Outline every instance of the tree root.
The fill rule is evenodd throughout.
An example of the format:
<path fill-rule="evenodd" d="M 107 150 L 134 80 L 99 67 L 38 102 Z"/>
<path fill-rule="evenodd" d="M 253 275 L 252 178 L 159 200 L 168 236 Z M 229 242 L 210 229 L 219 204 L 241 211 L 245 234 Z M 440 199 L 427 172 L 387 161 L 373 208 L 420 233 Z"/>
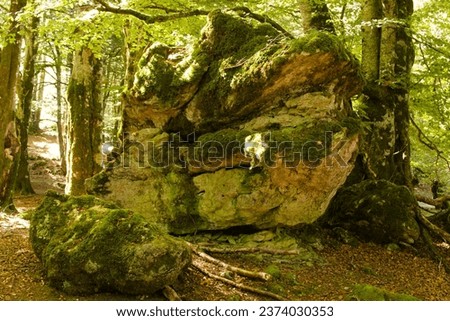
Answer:
<path fill-rule="evenodd" d="M 181 301 L 181 299 L 173 288 L 169 286 L 165 286 L 162 291 L 163 295 L 170 301 Z"/>
<path fill-rule="evenodd" d="M 417 217 L 418 219 L 427 229 L 435 234 L 440 237 L 448 243 L 450 243 L 450 234 L 432 223 L 423 215 L 421 213 L 417 213 Z"/>
<path fill-rule="evenodd" d="M 197 257 L 193 259 L 192 266 L 194 267 L 202 273 L 211 278 L 245 291 L 257 294 L 273 299 L 283 301 L 287 300 L 286 298 L 271 292 L 259 289 L 240 283 L 234 281 L 222 276 L 217 275 L 203 267 L 202 261 L 224 268 L 225 270 L 233 272 L 241 276 L 266 281 L 271 280 L 271 275 L 267 273 L 250 271 L 237 267 L 233 266 L 215 258 L 199 250 L 199 247 L 193 244 L 186 242 L 191 249 L 196 255 Z M 224 250 L 219 253 L 228 253 Z M 255 252 L 250 250 L 247 252 Z"/>
<path fill-rule="evenodd" d="M 427 204 L 432 205 L 438 208 L 443 206 L 445 202 L 449 201 L 450 199 L 450 195 L 446 195 L 439 197 L 435 199 L 428 197 L 420 195 L 413 195 L 415 196 L 417 201 L 420 201 Z"/>
<path fill-rule="evenodd" d="M 243 290 L 261 295 L 277 300 L 282 301 L 286 301 L 287 299 L 281 296 L 274 293 L 268 291 L 262 290 L 252 287 L 239 283 L 233 281 L 223 277 L 219 276 L 208 271 L 202 267 L 199 263 L 193 261 L 192 265 L 202 273 L 213 279 L 217 280 Z"/>
<path fill-rule="evenodd" d="M 450 243 L 450 234 L 445 231 L 432 223 L 423 215 L 418 211 L 416 216 L 419 223 L 421 227 L 421 234 L 424 241 L 429 251 L 432 258 L 437 261 L 440 265 L 442 264 L 446 272 L 446 273 L 450 274 L 450 266 L 447 262 L 445 258 L 440 254 L 438 250 L 434 244 L 429 232 L 430 232 L 443 239 L 445 242 Z"/>
<path fill-rule="evenodd" d="M 435 245 L 434 245 L 430 235 L 426 227 L 425 227 L 423 228 L 422 229 L 422 233 L 423 239 L 427 247 L 428 248 L 433 259 L 437 261 L 440 265 L 442 264 L 446 272 L 446 273 L 450 274 L 450 266 L 446 261 L 444 257 L 440 254 Z"/>
<path fill-rule="evenodd" d="M 230 265 L 224 262 L 212 257 L 205 253 L 198 250 L 197 247 L 190 243 L 188 243 L 193 252 L 202 258 L 209 262 L 222 267 L 226 269 L 227 270 L 234 272 L 242 276 L 259 279 L 266 281 L 271 279 L 271 275 L 267 273 L 261 272 L 254 272 Z"/>
<path fill-rule="evenodd" d="M 212 253 L 261 253 L 277 255 L 298 255 L 300 252 L 297 250 L 281 250 L 265 248 L 249 248 L 247 247 L 231 249 L 227 248 L 217 248 L 205 246 L 201 246 L 200 249 L 207 252 Z"/>

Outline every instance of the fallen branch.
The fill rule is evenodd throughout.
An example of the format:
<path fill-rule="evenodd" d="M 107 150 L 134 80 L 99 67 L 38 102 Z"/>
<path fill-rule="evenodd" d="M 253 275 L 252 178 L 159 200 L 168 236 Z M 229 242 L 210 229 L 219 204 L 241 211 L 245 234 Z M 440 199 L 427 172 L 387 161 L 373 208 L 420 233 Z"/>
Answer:
<path fill-rule="evenodd" d="M 224 262 L 212 257 L 205 253 L 198 250 L 197 247 L 192 244 L 187 242 L 187 243 L 195 254 L 196 254 L 207 261 L 214 264 L 222 267 L 228 270 L 236 273 L 243 276 L 253 278 L 260 279 L 264 281 L 270 280 L 271 279 L 271 275 L 267 273 L 261 272 L 254 272 L 230 265 Z"/>
<path fill-rule="evenodd" d="M 204 247 L 200 247 L 202 250 L 211 253 L 263 253 L 277 255 L 298 255 L 300 252 L 297 250 L 283 250 L 264 248 L 250 248 L 246 247 L 240 248 L 224 248 Z"/>
<path fill-rule="evenodd" d="M 261 295 L 281 301 L 286 301 L 287 299 L 281 296 L 271 292 L 259 289 L 238 283 L 223 277 L 214 274 L 206 270 L 197 263 L 196 262 L 192 262 L 192 266 L 196 268 L 202 273 L 213 279 L 217 280 L 243 290 Z"/>

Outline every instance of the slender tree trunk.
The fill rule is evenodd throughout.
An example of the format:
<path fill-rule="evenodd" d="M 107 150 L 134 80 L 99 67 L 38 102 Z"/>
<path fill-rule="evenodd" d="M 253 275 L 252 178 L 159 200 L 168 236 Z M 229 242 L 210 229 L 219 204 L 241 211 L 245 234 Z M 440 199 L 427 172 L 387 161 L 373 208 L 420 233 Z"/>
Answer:
<path fill-rule="evenodd" d="M 26 36 L 26 42 L 25 55 L 23 69 L 23 75 L 20 88 L 19 101 L 16 114 L 16 122 L 18 129 L 18 134 L 21 146 L 15 185 L 15 192 L 19 193 L 23 195 L 34 194 L 30 179 L 30 175 L 28 165 L 28 131 L 31 113 L 31 108 L 34 88 L 35 66 L 38 48 L 37 35 L 37 29 L 39 21 L 38 17 L 33 16 Z"/>
<path fill-rule="evenodd" d="M 46 72 L 45 69 L 41 69 L 39 73 L 39 77 L 37 77 L 36 82 L 35 98 L 34 100 L 38 102 L 42 102 L 44 97 L 45 81 Z M 39 128 L 41 117 L 41 109 L 40 104 L 37 104 L 37 105 L 34 110 L 32 110 L 30 122 L 29 131 L 31 133 L 39 133 L 40 131 L 40 126 Z M 45 61 L 43 61 L 44 66 L 45 65 Z"/>
<path fill-rule="evenodd" d="M 363 45 L 362 68 L 367 80 L 365 89 L 367 109 L 367 114 L 372 125 L 370 132 L 367 138 L 366 158 L 367 172 L 372 178 L 389 180 L 397 184 L 411 187 L 410 150 L 410 146 L 408 130 L 409 126 L 409 78 L 414 58 L 414 51 L 409 31 L 409 19 L 413 11 L 413 0 L 367 0 L 363 8 Z M 387 18 L 381 23 L 381 18 Z"/>
<path fill-rule="evenodd" d="M 84 183 L 86 179 L 97 173 L 101 168 L 101 156 L 100 152 L 101 136 L 102 115 L 100 88 L 101 88 L 101 65 L 99 60 L 95 57 L 90 49 L 85 47 L 74 54 L 72 74 L 69 82 L 68 93 L 69 108 L 67 132 L 68 137 L 67 144 L 67 176 L 66 193 L 73 195 L 80 195 L 85 193 Z"/>
<path fill-rule="evenodd" d="M 15 92 L 20 53 L 20 42 L 19 25 L 15 18 L 16 14 L 25 6 L 26 1 L 22 0 L 11 0 L 10 7 L 10 13 L 13 19 L 9 28 L 9 34 L 15 39 L 0 50 L 0 74 L 2 78 L 0 82 L 0 146 L 3 147 L 0 154 L 0 210 L 11 209 L 15 209 L 12 200 L 12 190 L 15 178 L 13 164 L 19 150 L 19 143 L 15 133 L 14 116 L 13 112 L 15 100 Z"/>
<path fill-rule="evenodd" d="M 65 137 L 64 122 L 63 102 L 62 89 L 62 56 L 60 51 L 57 46 L 55 49 L 55 65 L 56 89 L 57 117 L 57 128 L 58 142 L 60 153 L 60 158 L 61 162 L 60 164 L 62 172 L 65 174 L 67 173 L 66 164 L 66 143 L 64 137 Z"/>

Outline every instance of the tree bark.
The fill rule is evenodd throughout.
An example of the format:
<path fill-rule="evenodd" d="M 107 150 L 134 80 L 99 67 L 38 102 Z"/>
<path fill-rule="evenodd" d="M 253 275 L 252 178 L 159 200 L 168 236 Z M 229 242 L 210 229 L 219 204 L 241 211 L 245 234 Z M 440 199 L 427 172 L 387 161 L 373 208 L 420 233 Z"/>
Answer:
<path fill-rule="evenodd" d="M 371 129 L 367 138 L 366 161 L 368 175 L 375 179 L 385 179 L 400 185 L 405 185 L 411 188 L 410 147 L 408 130 L 409 126 L 409 78 L 414 58 L 414 51 L 411 38 L 407 30 L 409 26 L 408 20 L 414 10 L 412 0 L 367 0 L 363 8 L 363 28 L 362 32 L 363 40 L 362 70 L 366 77 L 367 83 L 364 92 L 366 96 L 367 115 L 371 124 Z M 381 21 L 384 17 L 387 20 Z"/>
<path fill-rule="evenodd" d="M 14 118 L 14 108 L 17 76 L 19 64 L 20 52 L 20 43 L 19 24 L 15 19 L 17 14 L 25 5 L 27 1 L 21 0 L 11 0 L 10 5 L 10 13 L 13 19 L 9 28 L 9 34 L 13 37 L 14 41 L 9 43 L 0 50 L 0 74 L 2 78 L 0 82 L 0 104 L 1 108 L 0 115 L 0 144 L 3 148 L 0 154 L 0 210 L 10 209 L 14 208 L 12 201 L 12 190 L 14 182 L 14 171 L 13 164 L 19 150 L 19 143 L 15 133 Z"/>
<path fill-rule="evenodd" d="M 21 145 L 15 184 L 15 192 L 24 195 L 35 194 L 31 184 L 30 175 L 28 165 L 28 131 L 29 127 L 34 86 L 35 70 L 35 64 L 38 50 L 37 33 L 37 28 L 39 23 L 39 19 L 37 16 L 33 16 L 29 25 L 26 37 L 26 42 L 25 55 L 23 69 L 23 75 L 20 88 L 19 101 L 16 114 L 16 122 L 18 129 L 18 134 Z"/>
<path fill-rule="evenodd" d="M 73 195 L 80 195 L 85 193 L 84 183 L 86 179 L 99 172 L 101 168 L 101 155 L 100 153 L 102 114 L 100 88 L 101 80 L 101 64 L 89 48 L 85 47 L 74 54 L 72 74 L 69 82 L 68 91 L 69 111 L 68 116 L 67 137 L 67 176 L 66 193 Z"/>
<path fill-rule="evenodd" d="M 58 142 L 60 153 L 60 160 L 61 171 L 65 174 L 67 173 L 66 158 L 66 143 L 64 137 L 65 137 L 63 104 L 62 87 L 62 64 L 63 66 L 61 51 L 57 45 L 55 48 L 54 58 L 55 66 L 54 66 L 56 82 L 55 87 L 56 87 L 57 119 L 57 132 Z"/>
<path fill-rule="evenodd" d="M 299 4 L 302 17 L 303 30 L 305 33 L 313 29 L 325 31 L 335 33 L 335 29 L 328 8 L 326 4 L 323 0 L 300 0 Z"/>
<path fill-rule="evenodd" d="M 44 97 L 45 80 L 46 72 L 44 67 L 39 72 L 37 79 L 35 79 L 36 84 L 35 96 L 34 100 L 38 102 L 42 102 Z M 29 128 L 29 132 L 35 134 L 40 132 L 41 109 L 41 105 L 37 105 L 34 110 L 32 110 Z M 45 66 L 45 56 L 42 56 L 43 62 L 42 62 Z"/>

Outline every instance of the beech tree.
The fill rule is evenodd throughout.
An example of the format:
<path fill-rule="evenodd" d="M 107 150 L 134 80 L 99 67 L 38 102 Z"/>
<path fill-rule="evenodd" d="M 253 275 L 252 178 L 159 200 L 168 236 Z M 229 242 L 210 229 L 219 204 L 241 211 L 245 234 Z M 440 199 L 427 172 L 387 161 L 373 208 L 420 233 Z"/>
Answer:
<path fill-rule="evenodd" d="M 18 12 L 27 4 L 24 0 L 11 0 L 10 4 L 9 13 L 10 19 L 5 19 L 8 23 L 7 31 L 9 38 L 4 40 L 0 49 L 0 75 L 2 75 L 2 81 L 0 81 L 0 146 L 3 147 L 0 156 L 0 209 L 10 209 L 14 208 L 12 201 L 12 192 L 15 170 L 13 165 L 19 151 L 19 142 L 16 136 L 14 120 L 14 109 L 17 77 L 20 55 L 20 43 L 21 39 L 19 31 L 19 22 L 16 20 Z"/>
<path fill-rule="evenodd" d="M 17 167 L 17 172 L 15 180 L 15 192 L 25 195 L 34 193 L 33 189 L 31 185 L 30 176 L 28 165 L 28 132 L 31 114 L 35 77 L 35 68 L 38 51 L 38 27 L 39 19 L 36 15 L 32 14 L 29 20 L 25 27 L 25 55 L 23 65 L 23 74 L 20 82 L 16 118 L 16 122 L 20 146 L 20 150 Z"/>
<path fill-rule="evenodd" d="M 85 193 L 84 181 L 98 172 L 101 167 L 101 155 L 100 155 L 102 115 L 100 86 L 101 82 L 101 62 L 88 47 L 83 47 L 74 54 L 73 65 L 68 91 L 69 111 L 67 129 L 67 178 L 66 193 L 73 195 L 80 195 Z"/>
<path fill-rule="evenodd" d="M 365 172 L 368 177 L 375 179 L 386 179 L 400 185 L 411 186 L 410 148 L 409 131 L 409 91 L 411 70 L 414 60 L 414 51 L 410 26 L 410 19 L 413 12 L 413 0 L 366 0 L 362 7 L 362 69 L 367 83 L 364 90 L 367 118 L 371 125 L 370 132 L 367 138 L 367 147 L 365 153 Z"/>

